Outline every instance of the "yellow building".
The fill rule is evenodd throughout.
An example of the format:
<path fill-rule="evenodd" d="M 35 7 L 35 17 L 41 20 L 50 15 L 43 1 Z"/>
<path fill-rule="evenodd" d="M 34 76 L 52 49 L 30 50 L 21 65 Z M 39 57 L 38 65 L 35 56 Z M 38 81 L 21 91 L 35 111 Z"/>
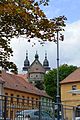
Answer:
<path fill-rule="evenodd" d="M 80 108 L 80 68 L 76 70 L 67 77 L 62 81 L 60 82 L 61 86 L 61 101 L 63 105 L 64 109 L 64 116 L 70 120 L 72 120 L 72 119 L 76 114 L 80 116 L 80 110 L 78 113 L 78 109 Z"/>
<path fill-rule="evenodd" d="M 16 111 L 19 111 L 23 109 L 34 109 L 39 108 L 39 101 L 42 100 L 43 100 L 44 103 L 44 99 L 46 103 L 47 102 L 51 100 L 52 100 L 50 96 L 47 95 L 45 91 L 41 90 L 40 90 L 30 83 L 20 75 L 17 75 L 5 72 L 6 71 L 2 71 L 2 74 L 0 76 L 0 110 L 2 109 L 2 111 L 6 111 L 5 113 L 7 114 L 5 115 L 12 119 L 14 119 Z M 6 94 L 6 98 L 5 96 Z M 2 108 L 1 107 L 2 105 Z"/>

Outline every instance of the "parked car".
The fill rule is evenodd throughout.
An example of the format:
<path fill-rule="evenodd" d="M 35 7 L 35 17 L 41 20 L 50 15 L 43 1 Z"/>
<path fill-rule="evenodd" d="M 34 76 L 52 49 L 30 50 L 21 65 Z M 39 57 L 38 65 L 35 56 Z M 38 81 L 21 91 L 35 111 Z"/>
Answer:
<path fill-rule="evenodd" d="M 39 120 L 39 114 L 41 115 L 41 120 L 53 120 L 51 116 L 49 115 L 50 114 L 45 111 L 41 111 L 40 114 L 39 111 L 40 110 L 34 109 L 30 110 L 24 110 L 17 113 L 16 116 L 15 120 Z"/>

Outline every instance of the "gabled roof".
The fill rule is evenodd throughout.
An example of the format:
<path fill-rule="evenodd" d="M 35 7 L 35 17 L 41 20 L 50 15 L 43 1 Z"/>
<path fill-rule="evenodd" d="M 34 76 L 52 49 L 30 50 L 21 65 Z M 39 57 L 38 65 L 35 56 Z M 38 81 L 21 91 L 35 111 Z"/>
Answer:
<path fill-rule="evenodd" d="M 40 61 L 35 59 L 31 65 L 30 66 L 28 70 L 29 73 L 37 73 L 35 72 L 40 73 L 45 73 L 45 70 L 41 63 L 39 62 Z"/>
<path fill-rule="evenodd" d="M 27 82 L 24 78 L 17 75 L 4 72 L 2 72 L 1 79 L 3 79 L 5 81 L 4 86 L 4 88 L 15 90 L 27 93 L 34 94 L 40 96 L 49 97 L 51 96 L 49 96 L 44 92 L 41 90 L 40 90 L 32 85 L 31 83 Z"/>
<path fill-rule="evenodd" d="M 80 68 L 77 69 L 73 72 L 67 77 L 59 83 L 62 83 L 60 84 L 72 83 L 76 82 L 80 82 Z"/>

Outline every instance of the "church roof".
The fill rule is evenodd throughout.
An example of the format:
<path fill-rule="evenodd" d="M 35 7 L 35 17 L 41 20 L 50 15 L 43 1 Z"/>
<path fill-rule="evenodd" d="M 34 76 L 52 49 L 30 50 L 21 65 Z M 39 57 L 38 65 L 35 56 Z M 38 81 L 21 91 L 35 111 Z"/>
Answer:
<path fill-rule="evenodd" d="M 29 73 L 45 73 L 45 69 L 44 68 L 40 62 L 40 61 L 35 59 L 31 65 L 30 66 L 28 70 Z"/>
<path fill-rule="evenodd" d="M 37 52 L 36 50 L 35 59 L 32 63 L 28 69 L 28 72 L 31 73 L 45 73 L 45 70 L 41 63 L 40 64 L 39 57 Z"/>
<path fill-rule="evenodd" d="M 73 72 L 67 77 L 59 83 L 63 84 L 70 83 L 80 82 L 80 68 L 77 69 Z"/>

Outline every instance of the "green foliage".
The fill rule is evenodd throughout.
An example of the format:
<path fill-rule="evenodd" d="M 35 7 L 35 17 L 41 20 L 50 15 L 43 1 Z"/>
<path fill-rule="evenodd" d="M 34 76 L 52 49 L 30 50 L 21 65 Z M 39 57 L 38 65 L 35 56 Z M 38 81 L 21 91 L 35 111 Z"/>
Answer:
<path fill-rule="evenodd" d="M 56 90 L 57 86 L 57 69 L 56 68 L 52 70 L 51 70 L 47 73 L 46 73 L 44 81 L 45 87 L 46 92 L 52 97 L 53 97 L 54 102 L 56 98 L 56 94 L 57 88 Z M 77 69 L 77 66 L 70 65 L 64 64 L 60 66 L 59 69 L 59 81 L 63 80 L 64 79 L 75 70 Z"/>
<path fill-rule="evenodd" d="M 54 39 L 56 29 L 59 29 L 57 30 L 62 31 L 64 26 L 65 26 L 65 22 L 66 18 L 65 16 L 59 16 L 58 18 L 52 19 L 49 20 L 44 13 L 40 8 L 40 5 L 48 5 L 48 1 L 50 0 L 37 0 L 39 1 L 31 0 L 0 0 L 0 51 L 1 49 L 0 56 L 0 67 L 1 65 L 4 69 L 5 68 L 4 64 L 8 62 L 5 61 L 7 61 L 9 62 L 10 57 L 12 54 L 12 48 L 10 46 L 10 40 L 16 36 L 21 36 L 26 35 L 30 42 L 30 38 L 34 38 L 35 37 L 40 38 L 44 41 L 49 40 L 49 41 L 53 41 L 53 37 Z M 6 64 L 7 69 L 7 71 L 9 67 L 7 63 L 7 65 Z M 17 68 L 16 69 L 17 71 Z"/>

